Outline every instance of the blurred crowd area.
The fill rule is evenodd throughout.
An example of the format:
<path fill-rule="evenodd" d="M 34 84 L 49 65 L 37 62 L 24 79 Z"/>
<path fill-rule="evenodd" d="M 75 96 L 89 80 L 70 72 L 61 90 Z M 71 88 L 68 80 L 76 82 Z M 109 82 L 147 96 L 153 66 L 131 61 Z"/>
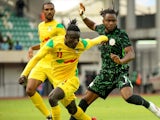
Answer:
<path fill-rule="evenodd" d="M 37 30 L 37 23 L 36 23 L 32 21 L 27 17 L 26 18 L 23 12 L 23 7 L 25 7 L 25 4 L 20 2 L 23 2 L 23 0 L 17 0 L 17 1 L 15 4 L 15 9 L 12 8 L 6 5 L 0 5 L 0 50 L 26 50 L 30 47 L 29 46 L 39 43 L 39 40 Z M 21 3 L 18 3 L 19 2 Z"/>

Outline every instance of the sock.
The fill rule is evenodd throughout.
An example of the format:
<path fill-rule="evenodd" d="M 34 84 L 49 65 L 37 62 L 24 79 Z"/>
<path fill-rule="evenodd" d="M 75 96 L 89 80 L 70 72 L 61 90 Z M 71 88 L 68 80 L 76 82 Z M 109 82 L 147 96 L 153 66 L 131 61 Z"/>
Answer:
<path fill-rule="evenodd" d="M 48 117 L 50 114 L 50 112 L 47 108 L 42 98 L 38 92 L 37 92 L 31 97 L 29 98 L 31 99 L 33 103 L 37 108 L 38 109 L 42 112 L 41 113 L 45 115 L 45 117 Z"/>
<path fill-rule="evenodd" d="M 80 107 L 77 107 L 77 112 L 72 116 L 78 120 L 91 120 L 91 116 L 90 118 L 87 114 L 86 115 Z"/>
<path fill-rule="evenodd" d="M 88 104 L 86 101 L 87 100 L 82 99 L 79 104 L 78 106 L 85 112 L 89 105 Z"/>
<path fill-rule="evenodd" d="M 52 119 L 55 120 L 60 120 L 60 106 L 58 105 L 54 107 L 52 107 Z"/>
<path fill-rule="evenodd" d="M 141 105 L 147 108 L 149 108 L 149 104 L 150 105 L 148 101 L 147 101 L 143 98 L 141 96 L 135 95 L 133 95 L 126 100 L 128 103 L 129 103 L 137 105 Z"/>

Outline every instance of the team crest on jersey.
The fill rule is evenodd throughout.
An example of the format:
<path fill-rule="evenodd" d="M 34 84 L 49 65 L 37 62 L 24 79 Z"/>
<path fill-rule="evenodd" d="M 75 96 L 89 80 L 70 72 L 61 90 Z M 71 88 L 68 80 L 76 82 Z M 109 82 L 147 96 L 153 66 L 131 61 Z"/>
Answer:
<path fill-rule="evenodd" d="M 111 38 L 109 41 L 109 45 L 114 46 L 115 44 L 115 39 Z"/>
<path fill-rule="evenodd" d="M 49 26 L 48 29 L 48 31 L 51 31 L 52 30 L 52 26 Z"/>

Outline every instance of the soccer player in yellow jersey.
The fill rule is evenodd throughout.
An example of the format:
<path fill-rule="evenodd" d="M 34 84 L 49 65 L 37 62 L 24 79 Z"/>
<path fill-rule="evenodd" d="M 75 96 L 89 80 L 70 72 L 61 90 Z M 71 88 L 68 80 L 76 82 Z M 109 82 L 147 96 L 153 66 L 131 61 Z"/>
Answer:
<path fill-rule="evenodd" d="M 38 86 L 48 78 L 48 80 L 52 83 L 51 79 L 53 79 L 50 77 L 54 77 L 51 74 L 51 57 L 49 54 L 39 61 L 39 62 L 30 72 L 29 76 L 25 76 L 29 78 L 27 82 L 26 91 L 27 95 L 29 96 L 33 103 L 41 112 L 47 119 L 47 120 L 51 120 L 52 119 L 50 115 L 51 114 L 49 110 L 47 108 L 42 98 L 38 92 L 36 91 Z M 56 21 L 57 20 L 53 19 L 55 13 L 54 4 L 50 2 L 44 2 L 42 9 L 44 13 L 45 19 L 45 20 L 38 25 L 38 30 L 40 42 L 40 45 L 36 45 L 29 48 L 29 50 L 28 55 L 30 59 L 33 55 L 33 50 L 37 50 L 41 48 L 50 38 L 61 35 L 65 35 L 66 34 L 64 26 Z M 26 78 L 25 78 L 18 82 L 21 84 L 23 84 L 24 80 L 26 80 Z"/>
<path fill-rule="evenodd" d="M 60 36 L 54 37 L 47 42 L 45 46 L 43 46 L 40 50 L 29 62 L 22 73 L 20 79 L 27 76 L 30 72 L 38 63 L 44 57 L 49 54 L 53 56 L 51 61 L 53 72 L 52 70 L 53 82 L 54 88 L 49 95 L 49 102 L 51 107 L 52 115 L 52 119 L 55 120 L 60 120 L 60 108 L 58 104 L 59 100 L 67 109 L 69 113 L 79 120 L 92 120 L 92 118 L 85 114 L 82 109 L 76 106 L 75 101 L 75 93 L 79 87 L 79 83 L 77 67 L 78 61 L 81 54 L 86 50 L 94 46 L 103 42 L 107 42 L 108 38 L 105 36 L 100 36 L 91 40 L 92 39 L 81 39 L 80 36 L 80 30 L 76 24 L 76 19 L 75 19 L 70 22 L 70 23 L 67 29 L 66 35 L 64 36 Z"/>

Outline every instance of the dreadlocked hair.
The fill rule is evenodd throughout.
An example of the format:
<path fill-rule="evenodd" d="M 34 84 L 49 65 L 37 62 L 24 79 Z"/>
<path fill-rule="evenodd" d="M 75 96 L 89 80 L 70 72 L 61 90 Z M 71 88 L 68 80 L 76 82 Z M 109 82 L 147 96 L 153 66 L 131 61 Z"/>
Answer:
<path fill-rule="evenodd" d="M 78 20 L 74 19 L 73 20 L 72 19 L 68 25 L 67 31 L 75 31 L 80 32 L 80 30 L 78 26 L 77 25 L 77 21 Z"/>
<path fill-rule="evenodd" d="M 109 8 L 104 10 L 103 9 L 100 11 L 100 15 L 103 17 L 105 17 L 106 14 L 115 14 L 117 17 L 119 12 L 113 9 Z"/>

